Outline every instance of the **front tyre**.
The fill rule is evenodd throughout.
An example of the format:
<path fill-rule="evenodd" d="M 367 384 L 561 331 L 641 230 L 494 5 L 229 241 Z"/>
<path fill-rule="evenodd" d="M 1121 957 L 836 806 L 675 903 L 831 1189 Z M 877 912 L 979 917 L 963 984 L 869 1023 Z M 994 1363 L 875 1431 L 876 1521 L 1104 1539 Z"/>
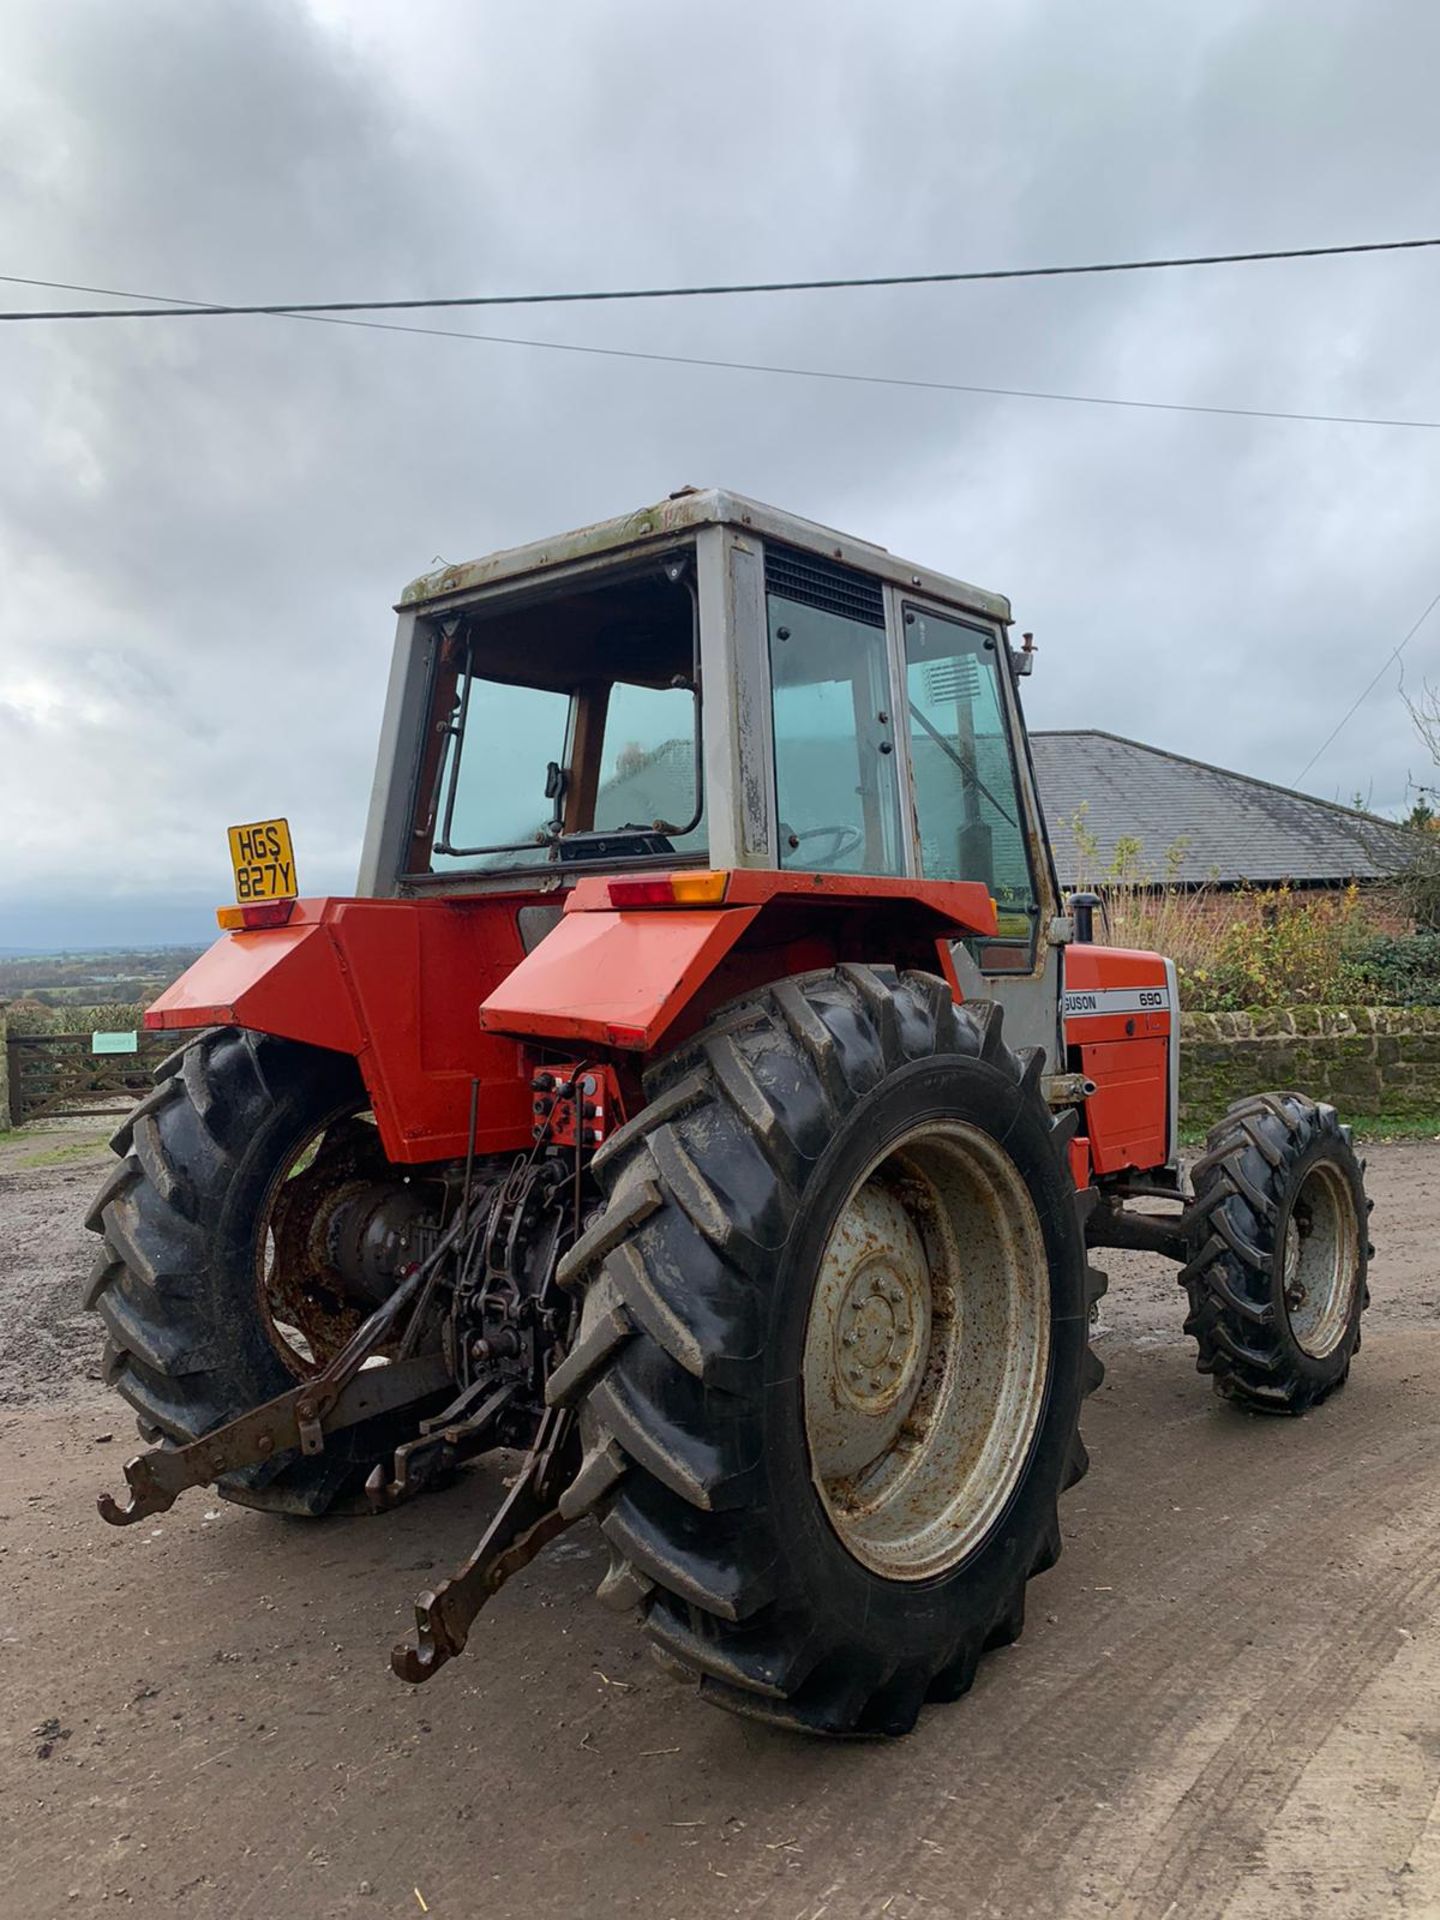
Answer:
<path fill-rule="evenodd" d="M 1198 1343 L 1197 1369 L 1212 1375 L 1217 1394 L 1254 1411 L 1299 1414 L 1343 1385 L 1361 1338 L 1361 1316 L 1368 1303 L 1368 1212 L 1361 1164 L 1333 1108 L 1293 1093 L 1257 1094 L 1232 1106 L 1210 1136 L 1194 1171 L 1193 1216 L 1204 1223 L 1203 1242 L 1180 1276 L 1191 1304 L 1185 1327 Z"/>
<path fill-rule="evenodd" d="M 1084 1471 L 1078 1407 L 1101 1372 L 1084 1345 L 1095 1276 L 1088 1276 L 1063 1138 L 1040 1093 L 1038 1053 L 1023 1061 L 1005 1049 L 994 1004 L 957 1005 L 939 978 L 848 965 L 781 984 L 718 1014 L 698 1037 L 647 1075 L 648 1106 L 604 1147 L 594 1163 L 609 1204 L 561 1269 L 587 1286 L 577 1343 L 553 1381 L 555 1398 L 580 1398 L 586 1455 L 564 1509 L 597 1512 L 614 1556 L 601 1596 L 639 1606 L 656 1652 L 718 1705 L 809 1731 L 845 1735 L 905 1733 L 925 1699 L 951 1699 L 968 1688 L 982 1651 L 1020 1633 L 1026 1580 L 1058 1557 L 1057 1494 Z"/>

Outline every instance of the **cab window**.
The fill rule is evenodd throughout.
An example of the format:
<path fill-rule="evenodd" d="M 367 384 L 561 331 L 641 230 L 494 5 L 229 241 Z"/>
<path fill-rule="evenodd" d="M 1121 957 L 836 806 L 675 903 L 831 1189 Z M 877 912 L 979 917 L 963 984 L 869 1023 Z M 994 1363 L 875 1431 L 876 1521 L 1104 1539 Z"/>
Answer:
<path fill-rule="evenodd" d="M 542 593 L 514 610 L 477 611 L 446 638 L 440 650 L 430 716 L 430 760 L 420 782 L 421 803 L 414 833 L 417 855 L 432 873 L 521 871 L 554 864 L 680 859 L 703 857 L 706 841 L 700 751 L 700 702 L 695 663 L 695 617 L 686 554 L 566 591 Z"/>
<path fill-rule="evenodd" d="M 1023 825 L 1024 817 L 1013 738 L 1008 724 L 1000 677 L 1004 669 L 1003 640 L 997 633 L 906 604 L 903 611 L 910 752 L 923 874 L 926 878 L 980 881 L 996 899 L 999 939 L 969 942 L 978 964 L 991 972 L 1027 971 L 1032 962 L 1039 915 L 1036 886 Z"/>
<path fill-rule="evenodd" d="M 765 556 L 780 866 L 799 869 L 885 875 L 902 873 L 903 865 L 882 587 L 870 578 L 800 552 L 768 545 Z"/>

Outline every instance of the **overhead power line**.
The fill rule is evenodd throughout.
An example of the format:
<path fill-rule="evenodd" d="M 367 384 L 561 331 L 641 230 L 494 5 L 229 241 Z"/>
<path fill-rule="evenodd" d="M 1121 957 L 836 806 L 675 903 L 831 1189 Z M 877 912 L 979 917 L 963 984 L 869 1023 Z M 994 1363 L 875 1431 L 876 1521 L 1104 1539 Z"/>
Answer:
<path fill-rule="evenodd" d="M 1177 402 L 959 382 L 693 355 L 482 333 L 471 330 L 423 326 L 327 313 L 303 313 L 286 310 L 272 316 L 308 323 L 350 327 L 428 338 L 450 339 L 639 362 L 871 386 L 1135 410 L 1264 420 L 1440 431 L 1440 419 L 1348 415 L 1215 404 Z M 170 302 L 172 296 L 126 292 L 114 297 Z M 114 292 L 87 288 L 76 290 Z"/>
<path fill-rule="evenodd" d="M 162 309 L 138 307 L 0 311 L 0 321 L 50 321 L 128 318 L 319 315 L 367 312 L 567 304 L 939 285 L 1096 275 L 1422 250 L 1440 247 L 1439 237 L 1228 253 L 999 269 L 960 270 L 929 273 L 662 287 L 378 300 L 253 304 L 169 303 Z M 121 299 L 147 297 L 12 275 L 0 275 L 0 283 L 94 293 Z"/>
<path fill-rule="evenodd" d="M 1355 700 L 1325 740 L 1307 762 L 1293 783 L 1297 787 L 1338 736 L 1391 666 L 1400 656 L 1440 603 L 1439 590 Z"/>
<path fill-rule="evenodd" d="M 448 338 L 653 363 L 893 388 L 1137 410 L 1301 422 L 1432 430 L 1440 430 L 1440 419 L 1362 416 L 1165 401 L 947 381 L 760 362 L 551 341 L 373 321 L 340 320 L 336 323 L 437 338 Z"/>

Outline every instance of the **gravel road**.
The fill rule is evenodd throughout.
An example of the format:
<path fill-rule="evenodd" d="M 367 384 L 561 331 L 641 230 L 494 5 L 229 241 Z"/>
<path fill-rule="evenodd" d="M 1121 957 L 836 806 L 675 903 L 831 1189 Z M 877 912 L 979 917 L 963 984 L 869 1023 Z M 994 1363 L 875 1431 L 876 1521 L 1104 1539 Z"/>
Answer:
<path fill-rule="evenodd" d="M 95 1138 L 55 1132 L 0 1141 L 0 1915 L 185 1915 L 200 1920 L 589 1915 L 970 1920 L 975 1916 L 1335 1916 L 1440 1915 L 1440 1272 L 1440 1145 L 1404 1143 L 1370 1150 L 1378 1256 L 1364 1348 L 1345 1392 L 1302 1421 L 1265 1421 L 1220 1407 L 1195 1371 L 1170 1270 L 1136 1257 L 1109 1255 L 1105 1384 L 1086 1408 L 1093 1472 L 1065 1501 L 1065 1557 L 1030 1589 L 1030 1623 L 1019 1645 L 987 1659 L 974 1691 L 893 1746 L 822 1746 L 776 1735 L 704 1709 L 651 1665 L 633 1633 L 588 1598 L 604 1560 L 593 1532 L 569 1535 L 507 1588 L 478 1624 L 469 1656 L 419 1690 L 395 1682 L 385 1662 L 414 1592 L 461 1558 L 502 1491 L 495 1466 L 384 1520 L 282 1523 L 194 1495 L 151 1524 L 116 1533 L 95 1516 L 96 1489 L 117 1486 L 133 1423 L 97 1381 L 97 1330 L 74 1306 L 95 1243 L 78 1225 L 102 1165 Z"/>

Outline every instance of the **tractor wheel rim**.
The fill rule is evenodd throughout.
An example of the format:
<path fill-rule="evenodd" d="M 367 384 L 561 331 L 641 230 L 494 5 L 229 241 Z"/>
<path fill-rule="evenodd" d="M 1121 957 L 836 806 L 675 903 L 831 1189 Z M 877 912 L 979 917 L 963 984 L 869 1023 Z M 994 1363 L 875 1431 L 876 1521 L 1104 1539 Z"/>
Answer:
<path fill-rule="evenodd" d="M 993 1528 L 1022 1478 L 1043 1412 L 1050 1356 L 1049 1264 L 1033 1200 L 1015 1164 L 990 1136 L 962 1122 L 927 1123 L 901 1136 L 876 1157 L 850 1191 L 825 1245 L 811 1302 L 802 1367 L 806 1438 L 813 1478 L 831 1526 L 854 1559 L 890 1579 L 919 1581 L 947 1571 L 969 1556 Z"/>
<path fill-rule="evenodd" d="M 1282 1298 L 1292 1337 L 1310 1358 L 1324 1359 L 1339 1346 L 1348 1329 L 1359 1279 L 1359 1219 L 1350 1185 L 1339 1168 L 1322 1161 L 1310 1168 L 1297 1191 L 1284 1225 Z"/>

